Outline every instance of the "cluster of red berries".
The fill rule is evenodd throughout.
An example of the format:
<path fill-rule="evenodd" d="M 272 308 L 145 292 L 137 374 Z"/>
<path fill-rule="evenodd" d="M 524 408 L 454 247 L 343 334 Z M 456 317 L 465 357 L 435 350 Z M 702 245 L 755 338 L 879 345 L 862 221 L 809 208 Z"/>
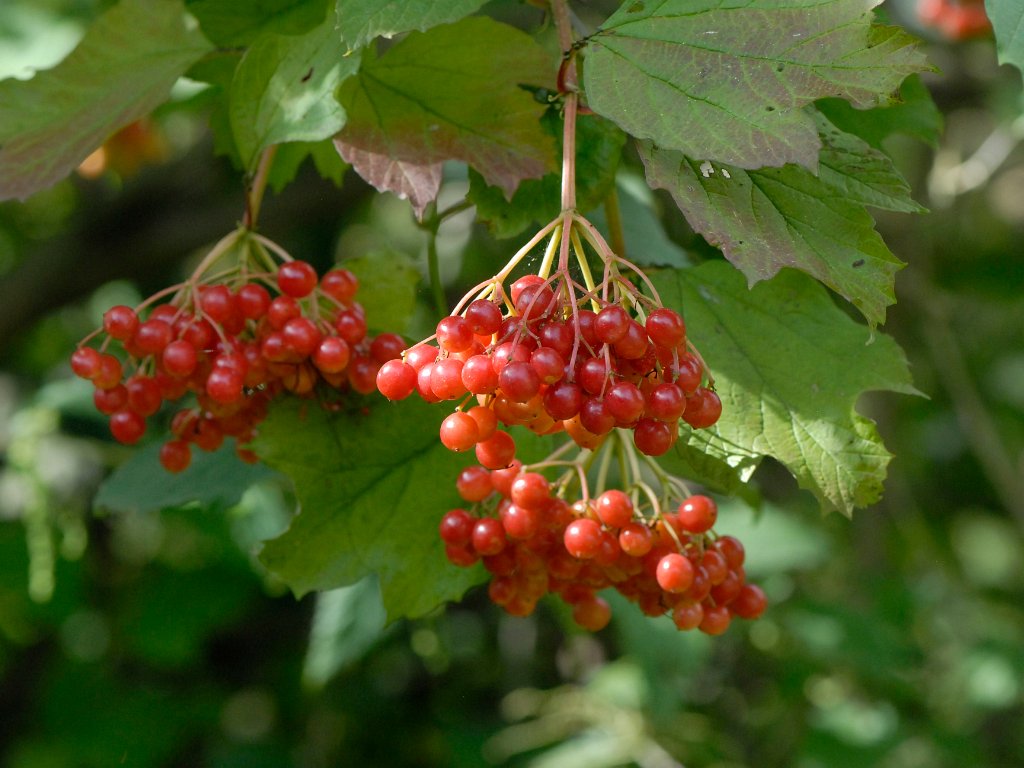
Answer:
<path fill-rule="evenodd" d="M 679 630 L 698 629 L 714 636 L 726 631 L 733 617 L 757 619 L 767 606 L 763 590 L 745 581 L 743 544 L 731 536 L 714 536 L 712 529 L 718 515 L 714 500 L 697 494 L 681 502 L 677 512 L 661 513 L 652 521 L 639 514 L 630 495 L 618 489 L 606 490 L 590 502 L 579 501 L 571 505 L 554 493 L 552 485 L 541 473 L 526 471 L 516 461 L 508 468 L 491 471 L 478 465 L 465 468 L 456 482 L 460 496 L 480 511 L 478 515 L 461 508 L 450 511 L 441 519 L 440 532 L 450 562 L 467 567 L 481 560 L 492 576 L 488 589 L 491 600 L 513 615 L 529 615 L 543 595 L 554 592 L 572 607 L 574 620 L 582 627 L 596 632 L 610 621 L 610 605 L 596 593 L 611 586 L 650 616 L 670 614 Z"/>
<path fill-rule="evenodd" d="M 520 424 L 541 435 L 565 431 L 581 447 L 596 448 L 614 428 L 631 428 L 636 447 L 651 456 L 664 454 L 676 441 L 680 419 L 696 429 L 713 425 L 721 414 L 721 400 L 709 386 L 703 386 L 704 365 L 687 347 L 685 323 L 676 311 L 659 306 L 648 313 L 642 323 L 619 303 L 608 303 L 597 311 L 578 307 L 553 289 L 550 281 L 530 274 L 511 285 L 511 305 L 505 314 L 500 303 L 483 298 L 470 302 L 463 312 L 443 318 L 436 328 L 437 347 L 424 342 L 409 349 L 402 358 L 387 362 L 377 374 L 377 389 L 391 400 L 400 400 L 415 393 L 428 402 L 478 399 L 478 406 L 452 413 L 441 425 L 441 441 L 455 452 L 476 447 L 478 461 L 490 470 L 507 467 L 516 449 L 510 436 L 495 426 Z"/>
<path fill-rule="evenodd" d="M 185 284 L 170 302 L 153 307 L 143 319 L 138 310 L 122 305 L 113 307 L 104 314 L 102 332 L 106 338 L 98 349 L 83 344 L 71 355 L 73 372 L 95 384 L 94 403 L 99 411 L 110 416 L 110 428 L 115 440 L 128 445 L 136 443 L 146 431 L 146 419 L 159 411 L 165 401 L 176 401 L 193 392 L 198 405 L 178 411 L 171 423 L 173 438 L 163 445 L 159 459 L 167 470 L 178 473 L 190 465 L 192 444 L 206 451 L 217 450 L 226 436 L 235 438 L 240 456 L 253 462 L 256 458 L 247 447 L 272 398 L 284 392 L 308 397 L 321 380 L 334 387 L 349 387 L 364 394 L 374 391 L 377 372 L 383 363 L 399 357 L 406 343 L 400 336 L 386 333 L 370 340 L 362 307 L 354 300 L 359 286 L 356 276 L 346 269 L 333 269 L 320 278 L 308 262 L 286 261 L 274 273 L 238 277 L 234 286 L 221 282 Z M 107 350 L 116 341 L 125 353 L 120 357 Z"/>
<path fill-rule="evenodd" d="M 936 29 L 950 40 L 963 40 L 986 36 L 992 32 L 991 23 L 986 13 L 983 0 L 918 0 L 917 13 L 919 20 L 925 25 Z"/>

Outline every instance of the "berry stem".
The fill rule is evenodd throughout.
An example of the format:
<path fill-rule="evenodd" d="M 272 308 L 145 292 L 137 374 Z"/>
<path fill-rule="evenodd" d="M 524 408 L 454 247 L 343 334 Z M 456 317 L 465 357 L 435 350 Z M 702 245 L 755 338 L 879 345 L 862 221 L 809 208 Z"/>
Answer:
<path fill-rule="evenodd" d="M 547 224 L 532 237 L 525 245 L 521 247 L 498 273 L 493 277 L 492 282 L 501 283 L 505 281 L 514 269 L 538 243 L 554 230 L 563 224 L 563 217 L 559 216 Z M 559 237 L 560 232 L 554 236 Z"/>
<path fill-rule="evenodd" d="M 248 230 L 254 229 L 257 224 L 262 201 L 275 154 L 278 146 L 273 144 L 262 152 L 256 172 L 246 192 L 246 206 L 243 221 L 243 227 Z"/>
<path fill-rule="evenodd" d="M 573 36 L 567 0 L 551 0 L 551 11 L 565 61 L 559 75 L 560 86 L 565 94 L 564 106 L 563 151 L 561 186 L 561 205 L 564 213 L 576 209 L 575 157 L 576 123 L 579 99 L 575 58 L 573 46 Z"/>
<path fill-rule="evenodd" d="M 437 239 L 441 218 L 435 211 L 425 222 L 425 227 L 427 231 L 427 256 L 429 276 L 435 308 L 439 316 L 443 317 L 449 314 L 448 302 L 444 292 L 444 287 L 441 281 L 437 243 Z"/>

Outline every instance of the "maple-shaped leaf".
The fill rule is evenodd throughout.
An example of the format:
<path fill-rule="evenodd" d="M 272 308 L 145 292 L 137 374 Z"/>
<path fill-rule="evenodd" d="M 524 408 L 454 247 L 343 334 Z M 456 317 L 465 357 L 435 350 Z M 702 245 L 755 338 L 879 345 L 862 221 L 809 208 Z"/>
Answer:
<path fill-rule="evenodd" d="M 723 407 L 722 417 L 713 429 L 692 433 L 685 429 L 680 440 L 689 440 L 702 451 L 741 471 L 770 455 L 786 466 L 802 487 L 812 492 L 825 510 L 838 510 L 848 514 L 879 499 L 889 456 L 872 422 L 855 411 L 855 404 L 862 393 L 881 389 L 915 395 L 904 354 L 891 338 L 857 323 L 833 303 L 826 291 L 809 277 L 788 269 L 771 280 L 748 289 L 741 275 L 726 263 L 714 260 L 694 269 L 659 272 L 652 279 L 665 304 L 684 311 L 689 336 L 709 363 Z"/>
<path fill-rule="evenodd" d="M 125 0 L 104 13 L 90 28 L 74 51 L 55 68 L 38 73 L 30 81 L 10 80 L 0 82 L 0 199 L 24 198 L 61 180 L 118 129 L 149 113 L 166 99 L 174 82 L 211 47 L 188 17 L 180 0 Z"/>
<path fill-rule="evenodd" d="M 448 451 L 437 438 L 442 413 L 417 399 L 399 403 L 374 402 L 371 409 L 329 413 L 309 401 L 287 400 L 275 405 L 261 427 L 255 448 L 265 463 L 287 475 L 293 482 L 301 509 L 286 532 L 265 544 L 259 559 L 298 595 L 350 585 L 371 574 L 377 574 L 389 618 L 423 615 L 444 601 L 458 599 L 466 589 L 486 577 L 481 568 L 457 568 L 447 561 L 437 527 L 445 512 L 462 504 L 454 486 L 457 474 L 472 458 Z"/>
<path fill-rule="evenodd" d="M 893 277 L 903 264 L 886 248 L 865 205 L 909 213 L 923 210 L 910 197 L 908 187 L 887 156 L 857 137 L 840 131 L 819 116 L 817 120 L 823 144 L 819 176 L 798 165 L 747 171 L 737 167 L 697 160 L 678 152 L 659 149 L 644 141 L 641 152 L 650 186 L 668 190 L 694 230 L 716 247 L 754 283 L 771 277 L 784 267 L 792 267 L 807 272 L 852 302 L 872 324 L 884 322 L 886 307 L 894 302 Z"/>
<path fill-rule="evenodd" d="M 557 67 L 553 57 L 523 32 L 485 17 L 473 17 L 423 33 L 413 32 L 377 59 L 365 52 L 361 73 L 342 84 L 337 97 L 348 115 L 346 125 L 334 142 L 343 158 L 375 188 L 409 198 L 418 216 L 435 197 L 440 186 L 442 162 L 460 159 L 478 171 L 486 181 L 511 196 L 522 179 L 539 177 L 555 166 L 554 141 L 539 123 L 546 106 L 533 98 L 533 89 L 552 86 Z"/>
<path fill-rule="evenodd" d="M 802 108 L 818 98 L 840 97 L 863 109 L 889 102 L 904 77 L 927 67 L 914 39 L 899 29 L 873 25 L 871 8 L 881 0 L 663 0 L 662 2 L 626 2 L 588 41 L 584 63 L 584 79 L 589 106 L 638 138 L 650 139 L 661 148 L 679 150 L 693 158 L 714 160 L 749 169 L 795 163 L 816 169 L 819 143 L 813 117 Z"/>
<path fill-rule="evenodd" d="M 412 2 L 405 0 L 337 0 L 336 7 L 337 27 L 341 34 L 341 38 L 350 50 L 360 48 L 378 36 L 389 37 L 414 30 L 423 31 L 438 25 L 457 21 L 479 9 L 486 0 L 419 0 Z"/>

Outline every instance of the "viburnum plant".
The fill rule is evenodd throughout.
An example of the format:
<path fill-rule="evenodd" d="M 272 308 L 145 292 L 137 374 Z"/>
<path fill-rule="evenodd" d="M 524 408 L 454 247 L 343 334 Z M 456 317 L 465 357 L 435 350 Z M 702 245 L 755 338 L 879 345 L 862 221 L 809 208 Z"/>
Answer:
<path fill-rule="evenodd" d="M 206 95 L 216 146 L 240 167 L 247 181 L 243 222 L 213 247 L 188 278 L 133 307 L 114 306 L 71 358 L 74 372 L 90 382 L 115 439 L 131 445 L 143 438 L 149 418 L 169 424 L 159 461 L 170 471 L 188 473 L 194 447 L 211 451 L 231 437 L 241 458 L 263 461 L 292 479 L 301 508 L 286 533 L 264 544 L 261 561 L 298 593 L 342 586 L 376 574 L 389 617 L 420 616 L 488 578 L 490 598 L 514 615 L 528 615 L 545 594 L 557 593 L 583 628 L 600 630 L 611 616 L 600 590 L 615 589 L 649 615 L 670 615 L 678 628 L 721 634 L 733 617 L 756 618 L 765 610 L 766 595 L 744 577 L 744 546 L 717 526 L 717 495 L 756 500 L 753 472 L 766 456 L 780 462 L 826 509 L 848 514 L 879 499 L 889 454 L 854 402 L 866 390 L 914 391 L 901 349 L 880 331 L 901 263 L 882 242 L 865 207 L 920 213 L 882 144 L 894 132 L 934 141 L 938 115 L 918 77 L 928 66 L 910 34 L 875 20 L 872 0 L 627 1 L 604 19 L 561 0 L 518 7 L 519 27 L 481 14 L 482 0 L 403 3 L 378 1 L 123 0 L 98 18 L 66 61 L 28 81 L 0 82 L 0 104 L 18 118 L 0 123 L 0 196 L 23 198 L 63 178 L 118 129 L 150 114 L 185 76 Z M 437 325 L 432 337 L 415 339 L 393 283 L 365 310 L 359 300 L 389 266 L 356 275 L 355 260 L 318 274 L 258 231 L 265 187 L 287 185 L 306 156 L 330 177 L 348 166 L 379 191 L 406 197 L 425 230 Z M 448 217 L 470 208 L 496 239 L 520 238 L 513 255 L 448 309 L 434 239 Z M 622 193 L 640 170 L 650 189 L 663 190 L 710 249 L 686 254 L 662 234 L 645 197 Z M 1018 66 L 1023 58 L 1010 0 L 987 3 L 1002 55 Z M 446 164 L 465 169 L 464 200 L 438 211 Z M 162 405 L 183 400 L 173 416 Z"/>

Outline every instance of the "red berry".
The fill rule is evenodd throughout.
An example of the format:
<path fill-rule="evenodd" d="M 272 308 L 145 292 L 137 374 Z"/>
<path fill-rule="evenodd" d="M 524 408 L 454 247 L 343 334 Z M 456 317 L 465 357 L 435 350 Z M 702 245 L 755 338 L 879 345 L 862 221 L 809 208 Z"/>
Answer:
<path fill-rule="evenodd" d="M 93 402 L 98 411 L 106 415 L 111 415 L 127 406 L 128 402 L 128 393 L 126 387 L 120 384 L 116 386 L 108 389 L 95 389 L 93 395 Z"/>
<path fill-rule="evenodd" d="M 581 627 L 590 631 L 598 631 L 604 628 L 609 623 L 611 616 L 611 609 L 609 604 L 602 598 L 598 596 L 592 596 L 586 599 L 576 602 L 573 608 L 573 620 Z"/>
<path fill-rule="evenodd" d="M 715 543 L 715 549 L 721 553 L 725 558 L 728 564 L 729 568 L 734 570 L 739 568 L 744 564 L 745 556 L 745 550 L 741 542 L 737 539 L 727 535 L 719 537 Z"/>
<path fill-rule="evenodd" d="M 440 427 L 440 440 L 445 447 L 452 451 L 459 452 L 467 450 L 477 444 L 479 440 L 479 429 L 475 420 L 465 412 L 456 411 L 445 418 Z"/>
<path fill-rule="evenodd" d="M 704 618 L 704 610 L 701 603 L 691 600 L 684 600 L 676 605 L 673 609 L 672 614 L 672 618 L 677 628 L 684 631 L 696 628 L 701 624 Z"/>
<path fill-rule="evenodd" d="M 313 355 L 313 363 L 320 371 L 330 374 L 335 374 L 344 371 L 349 363 L 351 355 L 349 344 L 339 337 L 333 336 L 327 336 L 320 341 Z M 413 379 L 416 374 L 412 372 Z M 411 385 L 409 391 L 411 394 Z"/>
<path fill-rule="evenodd" d="M 511 361 L 503 367 L 499 374 L 499 386 L 508 399 L 517 403 L 526 403 L 539 393 L 541 381 L 535 368 L 529 362 Z"/>
<path fill-rule="evenodd" d="M 159 455 L 159 460 L 164 469 L 173 473 L 178 473 L 183 471 L 190 465 L 191 459 L 191 450 L 189 444 L 183 440 L 177 439 L 165 443 L 161 448 Z"/>
<path fill-rule="evenodd" d="M 338 313 L 335 322 L 335 328 L 338 335 L 342 338 L 351 346 L 357 345 L 366 337 L 367 331 L 367 326 L 365 318 L 362 313 L 353 309 L 348 309 Z"/>
<path fill-rule="evenodd" d="M 463 361 L 450 357 L 436 361 L 433 365 L 430 376 L 430 387 L 434 395 L 441 400 L 453 400 L 463 396 L 468 392 L 462 380 Z"/>
<path fill-rule="evenodd" d="M 660 456 L 667 452 L 672 445 L 674 436 L 673 431 L 676 427 L 675 422 L 671 425 L 665 422 L 652 419 L 644 418 L 637 423 L 634 429 L 634 442 L 638 450 L 648 456 Z"/>
<path fill-rule="evenodd" d="M 659 308 L 652 311 L 647 317 L 645 330 L 647 335 L 654 344 L 660 347 L 670 349 L 677 347 L 685 341 L 685 324 L 681 316 L 673 310 L 665 308 Z"/>
<path fill-rule="evenodd" d="M 283 329 L 286 323 L 292 319 L 301 316 L 302 310 L 298 302 L 291 296 L 283 295 L 274 298 L 271 302 L 266 313 L 267 320 L 273 329 L 278 330 Z"/>
<path fill-rule="evenodd" d="M 704 615 L 699 625 L 700 631 L 713 636 L 720 635 L 724 633 L 728 628 L 731 622 L 731 614 L 726 606 L 717 605 L 703 608 Z"/>
<path fill-rule="evenodd" d="M 462 370 L 462 381 L 467 390 L 473 394 L 491 394 L 497 389 L 499 382 L 498 374 L 493 368 L 491 358 L 483 354 L 471 356 L 465 363 Z"/>
<path fill-rule="evenodd" d="M 745 584 L 740 590 L 738 595 L 729 604 L 730 613 L 745 619 L 756 619 L 762 615 L 767 605 L 767 599 L 762 589 L 754 584 Z"/>
<path fill-rule="evenodd" d="M 602 531 L 600 525 L 594 520 L 588 518 L 576 519 L 566 527 L 563 538 L 565 548 L 573 556 L 580 559 L 590 559 L 596 556 L 601 547 L 602 539 Z"/>
<path fill-rule="evenodd" d="M 515 443 L 511 435 L 506 432 L 498 430 L 488 440 L 477 443 L 476 448 L 476 455 L 478 462 L 486 468 L 494 470 L 506 467 L 511 463 L 515 456 Z"/>
<path fill-rule="evenodd" d="M 371 343 L 370 348 L 371 354 L 378 363 L 383 364 L 391 360 L 400 359 L 401 355 L 405 348 L 405 341 L 401 336 L 391 333 L 382 333 L 375 337 Z"/>
<path fill-rule="evenodd" d="M 680 506 L 678 512 L 678 521 L 683 530 L 690 533 L 704 533 L 713 527 L 717 519 L 717 506 L 712 498 L 702 495 L 693 495 L 684 501 Z"/>
<path fill-rule="evenodd" d="M 494 518 L 482 518 L 475 523 L 471 536 L 472 544 L 475 551 L 482 556 L 496 555 L 505 548 L 506 540 L 505 531 L 500 521 Z"/>
<path fill-rule="evenodd" d="M 352 302 L 359 288 L 359 282 L 355 274 L 345 268 L 331 269 L 321 278 L 320 287 L 324 294 L 347 306 Z"/>
<path fill-rule="evenodd" d="M 316 351 L 323 336 L 313 321 L 305 317 L 297 317 L 289 320 L 281 330 L 286 346 L 299 357 L 304 358 L 309 356 Z"/>
<path fill-rule="evenodd" d="M 136 313 L 132 308 L 122 305 L 118 305 L 111 308 L 104 313 L 103 320 L 104 329 L 108 335 L 121 341 L 131 339 L 139 324 L 139 319 Z"/>
<path fill-rule="evenodd" d="M 546 478 L 542 474 L 531 472 L 526 472 L 519 475 L 511 485 L 511 500 L 517 506 L 529 509 L 540 509 L 550 502 L 550 487 Z"/>
<path fill-rule="evenodd" d="M 642 557 L 651 551 L 654 541 L 654 536 L 650 528 L 641 523 L 629 523 L 620 529 L 619 538 L 619 544 L 624 553 L 633 557 Z"/>
<path fill-rule="evenodd" d="M 436 333 L 440 349 L 453 353 L 462 351 L 470 347 L 474 340 L 474 333 L 465 318 L 456 315 L 443 318 L 439 321 L 436 327 Z"/>
<path fill-rule="evenodd" d="M 195 347 L 190 343 L 182 339 L 178 339 L 169 343 L 165 348 L 161 359 L 164 370 L 171 375 L 178 377 L 186 377 L 192 374 L 198 363 L 198 355 Z"/>
<path fill-rule="evenodd" d="M 397 359 L 384 362 L 377 374 L 376 382 L 378 390 L 391 401 L 402 400 L 412 394 L 416 387 L 417 373 L 411 365 Z"/>
<path fill-rule="evenodd" d="M 272 301 L 268 290 L 260 284 L 250 283 L 240 287 L 236 295 L 236 303 L 239 310 L 245 319 L 257 320 L 265 316 Z"/>
<path fill-rule="evenodd" d="M 145 355 L 158 354 L 173 340 L 173 331 L 171 325 L 164 320 L 151 318 L 139 325 L 132 340 L 133 344 Z"/>
<path fill-rule="evenodd" d="M 484 467 L 477 465 L 472 465 L 462 470 L 456 481 L 456 488 L 461 498 L 469 502 L 476 502 L 481 501 L 491 494 L 494 488 L 491 478 L 491 473 Z"/>
<path fill-rule="evenodd" d="M 146 425 L 143 417 L 134 411 L 126 409 L 114 413 L 110 418 L 110 429 L 113 436 L 118 442 L 131 446 L 139 441 L 145 432 Z"/>
<path fill-rule="evenodd" d="M 310 294 L 317 285 L 317 273 L 311 265 L 303 261 L 293 261 L 282 264 L 278 271 L 277 280 L 279 288 L 283 294 L 296 298 L 302 298 Z"/>
<path fill-rule="evenodd" d="M 686 408 L 682 418 L 695 429 L 710 427 L 718 421 L 722 411 L 722 402 L 716 393 L 709 389 L 700 386 L 689 399 L 688 397 Z"/>
<path fill-rule="evenodd" d="M 476 422 L 479 430 L 479 440 L 487 440 L 494 434 L 497 428 L 498 421 L 493 409 L 485 406 L 474 406 L 467 411 L 468 415 L 472 417 Z"/>
<path fill-rule="evenodd" d="M 578 414 L 583 402 L 583 394 L 579 386 L 567 381 L 559 381 L 548 388 L 544 394 L 543 403 L 545 409 L 552 419 L 559 421 L 570 419 Z"/>
<path fill-rule="evenodd" d="M 216 402 L 223 404 L 233 403 L 241 399 L 243 393 L 244 377 L 236 371 L 223 367 L 215 367 L 206 379 L 205 390 L 208 396 Z"/>
<path fill-rule="evenodd" d="M 445 543 L 457 546 L 465 546 L 470 544 L 476 519 L 465 510 L 461 509 L 455 509 L 450 511 L 443 516 L 439 525 L 439 531 L 440 537 Z"/>
<path fill-rule="evenodd" d="M 465 319 L 473 333 L 480 336 L 490 336 L 499 331 L 502 323 L 502 315 L 500 307 L 493 302 L 488 300 L 478 299 L 469 304 L 465 313 Z"/>
<path fill-rule="evenodd" d="M 630 317 L 620 305 L 608 305 L 598 313 L 595 321 L 594 330 L 595 335 L 602 343 L 613 344 L 623 338 L 629 330 Z"/>
<path fill-rule="evenodd" d="M 694 567 L 690 560 L 681 554 L 677 553 L 670 553 L 663 556 L 658 563 L 656 571 L 656 578 L 659 586 L 667 592 L 679 594 L 690 588 L 694 578 Z"/>
<path fill-rule="evenodd" d="M 597 515 L 604 524 L 612 528 L 622 528 L 632 521 L 634 509 L 631 499 L 626 493 L 617 489 L 609 489 L 598 496 L 594 503 Z"/>
<path fill-rule="evenodd" d="M 128 379 L 125 385 L 127 393 L 128 407 L 143 417 L 155 414 L 159 409 L 162 403 L 162 397 L 159 385 L 153 378 L 137 375 Z"/>
<path fill-rule="evenodd" d="M 96 349 L 89 347 L 80 347 L 71 355 L 71 366 L 74 373 L 81 378 L 91 380 L 100 372 L 100 362 L 101 354 Z"/>

